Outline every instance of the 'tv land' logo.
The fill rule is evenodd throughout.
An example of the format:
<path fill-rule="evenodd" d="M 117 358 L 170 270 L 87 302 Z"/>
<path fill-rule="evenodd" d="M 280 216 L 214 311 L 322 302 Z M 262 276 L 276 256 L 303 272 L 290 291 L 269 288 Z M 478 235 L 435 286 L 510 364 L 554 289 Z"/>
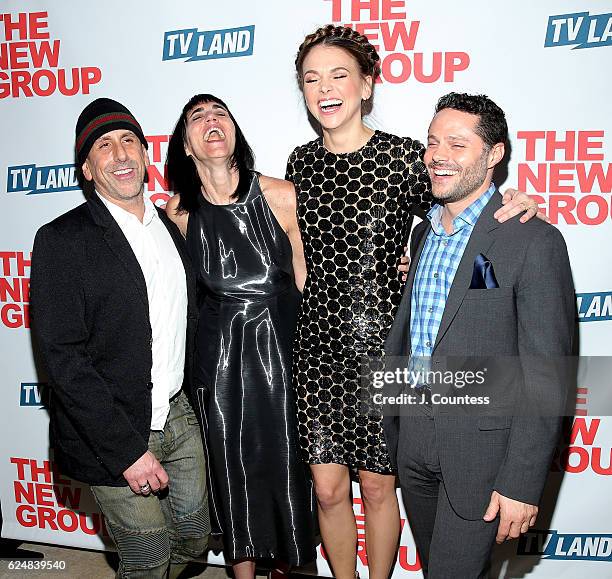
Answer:
<path fill-rule="evenodd" d="M 612 45 L 612 13 L 601 14 L 592 16 L 587 12 L 576 13 L 552 16 L 549 17 L 544 47 L 568 46 L 577 45 L 573 48 L 584 48 L 606 46 Z"/>
<path fill-rule="evenodd" d="M 557 560 L 592 561 L 612 562 L 612 535 L 606 534 L 571 534 L 559 533 L 555 530 L 534 530 L 522 535 L 518 540 L 517 552 L 519 556 L 540 556 L 544 559 Z"/>
<path fill-rule="evenodd" d="M 580 293 L 576 294 L 577 300 L 578 318 L 580 322 L 584 322 L 605 321 L 612 320 L 612 292 L 600 292 L 596 293 Z"/>
<path fill-rule="evenodd" d="M 47 383 L 29 382 L 22 382 L 20 385 L 20 406 L 25 407 L 42 407 L 45 405 L 44 394 Z"/>
<path fill-rule="evenodd" d="M 79 189 L 79 185 L 74 164 L 69 164 L 46 166 L 38 166 L 32 164 L 28 165 L 8 167 L 7 178 L 7 193 L 13 193 L 24 192 L 29 195 L 47 193 L 70 191 Z"/>
<path fill-rule="evenodd" d="M 186 59 L 187 62 L 210 59 L 237 57 L 253 55 L 255 25 L 241 27 L 218 30 L 202 31 L 195 29 L 188 29 L 164 32 L 164 39 L 162 61 Z"/>

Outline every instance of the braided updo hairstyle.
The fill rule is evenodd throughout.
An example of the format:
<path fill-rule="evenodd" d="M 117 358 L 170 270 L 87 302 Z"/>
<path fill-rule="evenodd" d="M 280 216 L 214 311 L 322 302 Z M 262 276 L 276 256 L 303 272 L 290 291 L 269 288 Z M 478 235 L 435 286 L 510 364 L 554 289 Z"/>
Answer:
<path fill-rule="evenodd" d="M 376 50 L 366 37 L 352 28 L 328 24 L 307 35 L 299 47 L 295 62 L 298 84 L 301 91 L 303 91 L 303 77 L 302 70 L 304 60 L 312 48 L 319 45 L 340 48 L 349 53 L 356 60 L 362 76 L 372 76 L 372 89 L 370 97 L 362 102 L 362 114 L 365 115 L 371 112 L 373 104 L 374 84 L 380 73 L 380 58 Z"/>

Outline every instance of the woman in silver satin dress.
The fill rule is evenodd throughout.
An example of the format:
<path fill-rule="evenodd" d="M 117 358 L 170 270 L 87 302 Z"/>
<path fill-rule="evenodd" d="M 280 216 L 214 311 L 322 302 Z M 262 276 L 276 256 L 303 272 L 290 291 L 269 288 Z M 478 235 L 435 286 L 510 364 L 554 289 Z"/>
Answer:
<path fill-rule="evenodd" d="M 225 558 L 232 562 L 237 579 L 253 578 L 256 559 L 269 559 L 295 567 L 315 559 L 312 488 L 298 450 L 296 411 L 291 375 L 291 351 L 305 268 L 295 212 L 295 194 L 292 184 L 253 172 L 254 157 L 241 131 L 224 102 L 211 95 L 195 95 L 184 108 L 171 139 L 168 152 L 168 178 L 176 194 L 169 202 L 166 211 L 184 233 L 202 293 L 195 357 L 193 401 L 202 422 L 207 453 L 213 533 L 222 534 Z"/>

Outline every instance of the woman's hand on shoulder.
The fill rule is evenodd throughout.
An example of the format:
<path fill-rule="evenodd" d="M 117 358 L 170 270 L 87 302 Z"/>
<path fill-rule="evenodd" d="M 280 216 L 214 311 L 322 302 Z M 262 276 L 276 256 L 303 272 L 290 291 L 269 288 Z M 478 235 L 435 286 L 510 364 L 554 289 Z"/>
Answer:
<path fill-rule="evenodd" d="M 186 211 L 182 211 L 178 209 L 180 201 L 180 194 L 176 194 L 170 198 L 166 204 L 165 211 L 170 220 L 174 222 L 182 233 L 183 237 L 186 237 L 187 230 L 188 214 Z"/>

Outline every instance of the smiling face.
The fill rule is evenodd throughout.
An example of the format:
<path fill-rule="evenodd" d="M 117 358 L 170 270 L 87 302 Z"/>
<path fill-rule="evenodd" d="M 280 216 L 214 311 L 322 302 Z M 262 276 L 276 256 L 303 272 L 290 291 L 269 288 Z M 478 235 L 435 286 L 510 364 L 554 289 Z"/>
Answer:
<path fill-rule="evenodd" d="M 368 99 L 372 92 L 372 77 L 362 75 L 357 60 L 342 48 L 320 45 L 312 48 L 303 61 L 302 72 L 303 93 L 308 109 L 321 125 L 324 130 L 334 130 L 339 128 L 356 127 L 361 127 L 361 110 L 362 100 Z"/>
<path fill-rule="evenodd" d="M 503 158 L 504 144 L 499 142 L 491 147 L 486 146 L 483 140 L 476 132 L 479 120 L 479 116 L 453 109 L 446 108 L 436 114 L 429 128 L 428 143 L 424 158 L 431 180 L 433 196 L 438 200 L 447 202 L 455 202 L 465 198 L 472 193 L 479 194 L 485 191 L 490 183 L 494 166 Z"/>
<path fill-rule="evenodd" d="M 117 129 L 104 134 L 95 141 L 82 168 L 84 176 L 89 181 L 93 180 L 98 193 L 113 202 L 124 202 L 132 200 L 143 193 L 145 172 L 149 162 L 147 151 L 139 139 L 132 131 L 125 129 Z"/>
<path fill-rule="evenodd" d="M 235 127 L 226 108 L 215 102 L 202 102 L 194 106 L 186 115 L 184 145 L 186 154 L 193 157 L 197 161 L 204 162 L 211 159 L 230 159 L 234 152 L 236 141 L 236 134 Z"/>

